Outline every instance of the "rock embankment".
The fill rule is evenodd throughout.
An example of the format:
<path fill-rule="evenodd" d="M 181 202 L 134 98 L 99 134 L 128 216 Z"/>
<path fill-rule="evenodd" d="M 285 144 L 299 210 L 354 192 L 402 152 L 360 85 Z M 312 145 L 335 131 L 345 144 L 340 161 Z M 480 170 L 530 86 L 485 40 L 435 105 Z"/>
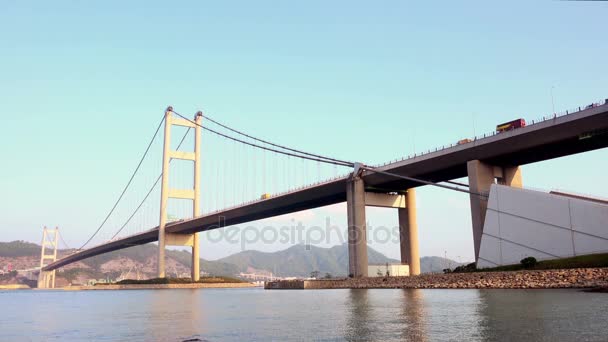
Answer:
<path fill-rule="evenodd" d="M 585 288 L 608 287 L 608 268 L 585 268 L 583 269 L 537 270 L 525 271 L 495 272 L 456 273 L 444 274 L 426 274 L 408 277 L 385 277 L 351 278 L 320 280 L 283 281 L 266 283 L 265 289 L 321 289 L 344 288 L 418 288 L 459 289 L 480 289 L 484 288 L 493 289 L 535 289 L 558 288 Z"/>

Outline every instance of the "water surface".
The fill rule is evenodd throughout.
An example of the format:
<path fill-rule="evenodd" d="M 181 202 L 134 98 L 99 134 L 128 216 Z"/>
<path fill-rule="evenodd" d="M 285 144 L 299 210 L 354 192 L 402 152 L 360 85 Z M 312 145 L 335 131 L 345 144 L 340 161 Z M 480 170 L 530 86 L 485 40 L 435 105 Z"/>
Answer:
<path fill-rule="evenodd" d="M 595 341 L 608 341 L 608 294 L 581 292 L 577 290 L 415 290 L 389 289 L 355 290 L 287 290 L 267 291 L 260 289 L 178 289 L 170 290 L 82 291 L 0 291 L 0 341 L 182 341 L 186 340 L 221 341 L 295 341 L 306 340 L 329 341 Z"/>

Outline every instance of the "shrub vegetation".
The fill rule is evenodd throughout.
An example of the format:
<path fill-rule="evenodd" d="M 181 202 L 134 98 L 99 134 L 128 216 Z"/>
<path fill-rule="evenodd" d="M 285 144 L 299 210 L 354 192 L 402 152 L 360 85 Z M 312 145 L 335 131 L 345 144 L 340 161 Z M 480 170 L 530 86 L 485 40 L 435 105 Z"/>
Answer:
<path fill-rule="evenodd" d="M 528 257 L 521 260 L 519 264 L 501 266 L 489 268 L 476 269 L 472 269 L 472 264 L 467 265 L 461 269 L 462 266 L 457 267 L 453 272 L 488 272 L 511 271 L 515 271 L 524 269 L 531 270 L 565 269 L 578 268 L 589 268 L 608 267 L 608 253 L 603 253 L 601 254 L 596 254 L 584 255 L 566 258 L 538 261 L 532 257 Z"/>

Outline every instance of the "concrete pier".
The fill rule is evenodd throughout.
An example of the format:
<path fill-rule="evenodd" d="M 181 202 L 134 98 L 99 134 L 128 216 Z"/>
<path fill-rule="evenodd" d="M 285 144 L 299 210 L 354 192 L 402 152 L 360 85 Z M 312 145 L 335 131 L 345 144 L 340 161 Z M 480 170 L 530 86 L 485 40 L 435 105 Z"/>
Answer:
<path fill-rule="evenodd" d="M 418 232 L 416 206 L 416 193 L 413 187 L 406 192 L 406 208 L 398 208 L 398 216 L 400 232 L 400 241 L 401 263 L 409 265 L 410 275 L 420 275 L 420 260 L 419 251 Z"/>
<path fill-rule="evenodd" d="M 474 193 L 487 194 L 489 193 L 491 185 L 495 183 L 521 188 L 523 183 L 520 167 L 516 166 L 496 166 L 477 160 L 467 161 L 467 171 L 470 191 Z M 488 202 L 488 198 L 474 194 L 470 194 L 470 199 L 473 236 L 476 262 L 478 260 L 482 234 Z"/>
<path fill-rule="evenodd" d="M 366 226 L 365 203 L 365 193 L 364 182 L 358 174 L 355 174 L 348 180 L 346 193 L 347 197 L 348 236 L 349 272 L 353 277 L 368 277 L 368 262 L 367 247 Z"/>

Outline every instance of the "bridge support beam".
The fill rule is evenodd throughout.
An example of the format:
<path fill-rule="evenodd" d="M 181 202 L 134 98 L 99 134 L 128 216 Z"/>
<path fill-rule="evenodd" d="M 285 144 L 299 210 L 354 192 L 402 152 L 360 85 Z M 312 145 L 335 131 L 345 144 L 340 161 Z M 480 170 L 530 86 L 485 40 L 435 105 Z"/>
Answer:
<path fill-rule="evenodd" d="M 40 289 L 44 289 L 55 288 L 55 282 L 56 270 L 52 270 L 54 271 L 40 271 L 39 277 L 38 280 L 38 288 Z"/>
<path fill-rule="evenodd" d="M 198 233 L 188 234 L 171 234 L 166 232 L 167 216 L 167 205 L 170 198 L 175 198 L 192 200 L 193 206 L 193 217 L 200 216 L 200 174 L 201 132 L 202 112 L 197 112 L 194 123 L 180 118 L 173 118 L 172 113 L 172 108 L 168 107 L 165 113 L 164 144 L 161 189 L 161 198 L 158 243 L 159 241 L 158 264 L 158 277 L 162 278 L 166 277 L 165 266 L 165 249 L 167 245 L 184 246 L 188 246 L 192 247 L 191 279 L 197 282 L 200 278 L 200 238 Z M 194 162 L 194 188 L 185 190 L 179 189 L 171 189 L 169 186 L 169 164 L 172 159 L 180 159 Z M 178 125 L 195 129 L 195 135 L 194 152 L 180 152 L 171 150 L 171 129 L 172 125 Z"/>
<path fill-rule="evenodd" d="M 472 193 L 488 194 L 492 184 L 496 183 L 519 188 L 523 186 L 521 171 L 520 166 L 496 166 L 477 160 L 472 160 L 467 163 L 467 170 L 468 174 L 469 188 Z M 478 260 L 481 241 L 488 202 L 488 198 L 474 194 L 470 194 L 470 199 L 475 256 L 475 260 Z"/>
<path fill-rule="evenodd" d="M 400 232 L 400 241 L 401 263 L 409 265 L 409 275 L 420 275 L 420 262 L 419 249 L 418 234 L 416 200 L 416 193 L 413 187 L 406 192 L 406 204 L 405 208 L 398 208 L 398 216 Z"/>
<path fill-rule="evenodd" d="M 366 226 L 365 203 L 365 193 L 364 182 L 358 174 L 354 174 L 347 183 L 347 188 L 346 192 L 347 198 L 348 238 L 349 275 L 355 277 L 368 277 L 368 260 L 367 249 Z"/>

